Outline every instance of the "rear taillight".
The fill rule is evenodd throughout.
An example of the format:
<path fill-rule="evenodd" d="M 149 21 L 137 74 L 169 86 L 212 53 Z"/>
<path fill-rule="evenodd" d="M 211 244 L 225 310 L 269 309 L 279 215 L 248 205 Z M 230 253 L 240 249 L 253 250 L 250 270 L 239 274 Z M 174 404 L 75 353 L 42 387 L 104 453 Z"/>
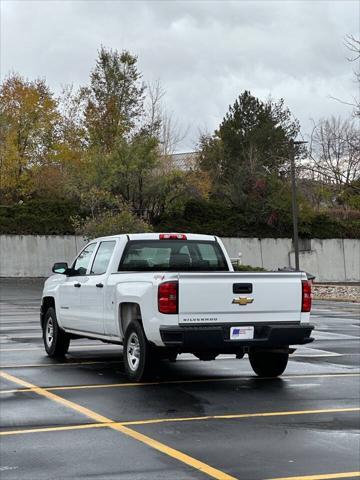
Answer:
<path fill-rule="evenodd" d="M 170 282 L 165 282 L 160 284 L 158 288 L 158 309 L 160 313 L 167 314 L 178 314 L 178 282 L 174 281 Z"/>
<path fill-rule="evenodd" d="M 302 307 L 301 311 L 304 312 L 310 312 L 311 310 L 312 297 L 311 290 L 311 282 L 307 280 L 303 280 L 305 281 L 302 281 Z"/>
<path fill-rule="evenodd" d="M 159 237 L 160 240 L 187 240 L 187 236 L 184 234 L 168 233 L 164 233 L 166 234 L 160 234 Z"/>

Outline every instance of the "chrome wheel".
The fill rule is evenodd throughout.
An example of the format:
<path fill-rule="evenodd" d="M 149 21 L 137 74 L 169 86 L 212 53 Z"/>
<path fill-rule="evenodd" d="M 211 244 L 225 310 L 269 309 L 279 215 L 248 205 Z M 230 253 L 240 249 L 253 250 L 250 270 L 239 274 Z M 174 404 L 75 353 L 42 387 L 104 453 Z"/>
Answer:
<path fill-rule="evenodd" d="M 136 332 L 132 332 L 129 338 L 127 346 L 127 359 L 129 367 L 133 372 L 136 372 L 139 366 L 140 360 L 140 344 L 138 336 Z"/>
<path fill-rule="evenodd" d="M 52 318 L 50 316 L 49 318 L 46 325 L 45 339 L 48 347 L 52 347 L 51 346 L 53 342 L 54 334 L 54 323 Z"/>

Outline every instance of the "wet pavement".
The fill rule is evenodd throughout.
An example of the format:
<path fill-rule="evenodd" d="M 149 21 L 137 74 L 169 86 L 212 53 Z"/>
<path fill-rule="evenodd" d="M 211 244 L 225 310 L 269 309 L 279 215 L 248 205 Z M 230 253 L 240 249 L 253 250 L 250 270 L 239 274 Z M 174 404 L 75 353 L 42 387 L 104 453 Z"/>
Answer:
<path fill-rule="evenodd" d="M 316 326 L 315 343 L 297 348 L 282 378 L 262 379 L 254 375 L 247 359 L 237 360 L 231 356 L 222 356 L 213 362 L 202 362 L 189 355 L 180 356 L 176 363 L 164 363 L 156 380 L 142 384 L 132 384 L 124 376 L 121 347 L 84 339 L 72 341 L 68 355 L 62 361 L 54 361 L 46 356 L 43 348 L 39 323 L 39 305 L 41 281 L 1 280 L 0 305 L 0 414 L 1 424 L 0 441 L 0 479 L 167 479 L 282 479 L 320 480 L 328 478 L 360 478 L 360 304 L 319 301 L 314 303 L 311 322 Z"/>

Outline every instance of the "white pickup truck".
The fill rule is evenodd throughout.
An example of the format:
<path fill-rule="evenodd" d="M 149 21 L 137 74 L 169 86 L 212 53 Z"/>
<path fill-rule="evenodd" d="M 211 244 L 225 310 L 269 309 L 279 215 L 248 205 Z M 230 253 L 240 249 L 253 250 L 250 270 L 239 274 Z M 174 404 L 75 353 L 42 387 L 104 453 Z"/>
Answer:
<path fill-rule="evenodd" d="M 58 357 L 67 353 L 71 339 L 84 337 L 122 345 L 125 370 L 130 380 L 139 381 L 156 369 L 157 360 L 166 358 L 174 361 L 179 353 L 188 352 L 203 360 L 214 360 L 218 354 L 229 353 L 241 359 L 247 352 L 253 370 L 260 376 L 277 376 L 283 373 L 287 365 L 289 354 L 295 350 L 290 345 L 310 343 L 313 326 L 309 324 L 311 304 L 311 286 L 303 272 L 276 272 L 270 273 L 234 272 L 230 259 L 220 239 L 214 236 L 191 234 L 148 233 L 143 234 L 118 235 L 94 239 L 81 251 L 70 267 L 65 263 L 56 263 L 53 267 L 54 275 L 46 280 L 42 297 L 41 324 L 46 352 L 51 357 Z"/>

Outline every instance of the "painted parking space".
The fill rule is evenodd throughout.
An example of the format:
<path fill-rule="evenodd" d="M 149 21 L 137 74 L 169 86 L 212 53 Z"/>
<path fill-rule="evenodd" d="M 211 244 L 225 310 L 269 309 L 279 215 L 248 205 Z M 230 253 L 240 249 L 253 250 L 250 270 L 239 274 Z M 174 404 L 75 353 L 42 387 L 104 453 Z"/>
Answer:
<path fill-rule="evenodd" d="M 62 406 L 57 405 L 47 399 L 39 397 L 36 393 L 29 391 L 21 396 L 15 393 L 10 393 L 6 394 L 1 397 L 1 407 L 0 420 L 1 418 L 0 432 L 23 429 L 41 428 L 50 425 L 70 425 L 87 422 L 82 416 Z"/>
<path fill-rule="evenodd" d="M 66 358 L 56 362 L 46 357 L 41 346 L 41 333 L 35 321 L 36 298 L 31 298 L 31 311 L 26 315 L 26 304 L 30 294 L 19 295 L 18 302 L 13 292 L 1 314 L 1 323 L 7 330 L 1 341 L 0 361 L 2 366 L 0 379 L 1 423 L 1 479 L 81 478 L 190 479 L 194 478 L 245 479 L 288 478 L 295 479 L 355 478 L 360 476 L 359 413 L 360 401 L 359 336 L 359 322 L 356 316 L 356 304 L 345 308 L 343 317 L 341 305 L 315 306 L 314 322 L 320 333 L 314 343 L 298 350 L 281 379 L 262 379 L 254 376 L 247 359 L 239 360 L 225 356 L 214 362 L 200 362 L 186 355 L 174 364 L 164 364 L 157 378 L 143 384 L 133 384 L 124 377 L 121 347 L 83 340 L 75 342 Z M 34 337 L 22 338 L 21 324 L 30 328 L 23 330 Z M 339 331 L 339 317 L 344 328 Z"/>
<path fill-rule="evenodd" d="M 95 388 L 89 389 L 83 388 L 61 389 L 52 391 L 62 397 L 100 412 L 116 421 L 126 421 L 152 418 L 175 417 L 240 413 L 251 413 L 277 410 L 278 411 L 357 407 L 360 382 L 360 376 L 354 377 L 345 377 L 319 377 L 287 379 L 263 380 L 254 378 L 230 379 L 219 381 L 194 381 L 174 383 L 156 383 L 142 386 Z"/>
<path fill-rule="evenodd" d="M 175 461 L 164 455 L 156 454 L 146 446 L 109 429 L 91 429 L 87 430 L 46 432 L 36 435 L 26 435 L 1 438 L 3 449 L 1 478 L 16 480 L 20 478 L 30 480 L 55 478 L 59 479 L 78 478 L 92 478 L 150 480 L 156 478 L 162 480 L 171 480 L 204 479 L 206 476 L 189 467 Z"/>
<path fill-rule="evenodd" d="M 169 423 L 144 425 L 132 427 L 139 431 L 187 453 L 189 452 L 206 463 L 216 460 L 216 466 L 236 478 L 249 479 L 275 478 L 289 476 L 334 473 L 359 470 L 359 438 L 355 435 L 343 435 L 344 428 L 359 429 L 359 416 L 357 411 L 352 413 L 331 413 L 317 416 L 307 415 L 262 418 L 217 420 L 186 422 L 177 422 L 170 427 Z M 319 469 L 319 458 L 327 460 Z M 202 448 L 205 441 L 208 448 Z M 210 434 L 212 441 L 207 441 Z M 316 451 L 317 455 L 312 454 Z"/>
<path fill-rule="evenodd" d="M 206 421 L 231 421 L 233 426 L 235 420 L 243 420 L 256 419 L 254 424 L 251 425 L 251 429 L 259 434 L 260 427 L 256 425 L 256 421 L 266 419 L 268 420 L 288 418 L 292 418 L 292 424 L 276 421 L 275 428 L 286 427 L 285 434 L 291 429 L 295 432 L 295 443 L 308 446 L 307 438 L 301 443 L 297 437 L 300 430 L 298 424 L 294 426 L 294 418 L 297 420 L 300 416 L 327 415 L 322 423 L 323 426 L 336 424 L 336 415 L 357 413 L 359 408 L 352 408 L 330 409 L 326 411 L 315 410 L 280 412 L 268 412 L 264 414 L 255 413 L 250 415 L 244 415 L 216 416 L 206 418 L 202 417 L 167 419 L 149 421 L 127 422 L 116 423 L 109 418 L 77 403 L 66 399 L 56 394 L 50 392 L 15 376 L 2 372 L 1 376 L 19 385 L 29 388 L 33 392 L 79 413 L 95 422 L 90 428 L 95 428 L 96 424 L 115 430 L 125 435 L 137 440 L 162 453 L 213 478 L 230 479 L 238 477 L 212 466 L 208 463 L 198 457 L 190 456 L 182 447 L 182 443 L 186 438 L 189 440 L 186 445 L 189 449 L 194 439 L 194 433 L 203 432 L 207 438 L 209 434 L 209 430 L 197 427 L 191 430 L 192 434 L 190 436 L 185 430 L 185 435 L 178 435 L 179 430 L 176 425 L 181 424 L 200 423 L 201 426 Z M 175 424 L 176 428 L 171 431 L 170 437 L 180 440 L 180 450 L 178 449 L 179 445 L 174 448 L 167 439 L 165 443 L 156 439 L 157 433 L 151 430 L 151 436 L 127 427 L 140 426 L 152 427 L 157 426 L 163 427 L 163 424 Z M 210 451 L 213 462 L 217 457 L 219 462 L 223 463 L 224 459 L 223 451 L 224 443 L 224 439 L 219 436 L 218 429 L 210 428 L 211 435 L 216 441 L 211 443 Z M 356 452 L 355 457 L 347 458 L 342 457 L 342 461 L 349 465 L 357 461 L 358 444 L 359 437 L 347 437 L 346 451 L 350 450 Z M 232 437 L 228 427 L 226 427 L 223 436 L 228 439 Z M 202 444 L 200 438 L 192 449 L 192 455 L 196 454 L 197 446 Z M 319 430 L 319 422 L 315 420 L 311 422 L 316 429 Z M 253 441 L 256 440 L 256 435 L 253 432 L 247 437 Z M 334 435 L 330 432 L 328 427 L 325 427 L 326 434 L 331 436 L 334 441 Z M 357 428 L 355 416 L 355 422 L 351 419 L 351 429 Z M 49 429 L 55 432 L 64 431 L 62 427 L 55 429 Z M 309 435 L 309 425 L 305 424 L 306 435 Z M 160 436 L 162 436 L 170 430 L 160 430 Z M 284 449 L 281 454 L 281 459 L 287 458 Z M 260 434 L 259 439 L 263 441 L 267 435 Z M 267 451 L 260 443 L 259 447 L 261 452 Z M 227 450 L 227 462 L 231 456 L 229 448 Z M 31 433 L 36 434 L 41 433 L 38 428 Z M 214 452 L 214 447 L 220 439 L 220 443 Z M 72 432 L 77 431 L 81 429 L 78 425 Z M 252 472 L 250 478 L 258 478 Z M 239 442 L 233 442 L 230 444 L 238 446 Z M 344 441 L 342 447 L 335 450 L 338 452 L 343 449 Z M 232 451 L 232 455 L 236 457 L 238 463 L 238 456 Z M 269 424 L 265 425 L 269 434 Z M 335 428 L 335 438 L 339 428 Z M 283 438 L 282 429 L 280 433 L 280 438 Z M 286 447 L 289 448 L 289 442 L 286 442 Z M 30 433 L 29 431 L 24 431 L 23 434 Z M 241 433 L 245 433 L 244 427 Z M 320 454 L 324 453 L 320 449 Z M 274 466 L 272 463 L 272 468 L 274 471 Z M 308 461 L 306 465 L 310 465 Z M 45 433 L 50 433 L 49 430 Z M 344 429 L 347 428 L 345 424 Z M 352 470 L 353 473 L 357 471 Z M 262 474 L 264 470 L 263 466 Z"/>

